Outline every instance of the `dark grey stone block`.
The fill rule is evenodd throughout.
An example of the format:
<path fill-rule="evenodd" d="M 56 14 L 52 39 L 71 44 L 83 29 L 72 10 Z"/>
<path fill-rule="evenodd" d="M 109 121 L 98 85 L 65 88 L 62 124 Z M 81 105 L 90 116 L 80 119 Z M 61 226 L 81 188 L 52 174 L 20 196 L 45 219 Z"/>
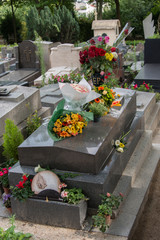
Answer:
<path fill-rule="evenodd" d="M 160 39 L 147 39 L 145 40 L 144 51 L 144 62 L 145 64 L 149 63 L 147 64 L 156 63 L 160 63 Z"/>
<path fill-rule="evenodd" d="M 19 155 L 20 164 L 27 166 L 36 166 L 39 164 L 44 167 L 48 166 L 62 170 L 73 171 L 85 173 L 90 173 L 97 174 L 105 165 L 109 156 L 112 152 L 113 148 L 111 143 L 113 139 L 119 138 L 122 133 L 126 131 L 130 125 L 134 117 L 136 110 L 136 96 L 134 91 L 128 90 L 117 90 L 117 93 L 123 94 L 121 93 L 129 94 L 125 96 L 124 104 L 120 110 L 111 110 L 111 113 L 101 119 L 99 123 L 89 122 L 88 126 L 84 129 L 83 134 L 79 134 L 78 136 L 60 141 L 55 143 L 50 137 L 47 130 L 47 126 L 42 126 L 38 129 L 28 138 L 20 145 L 18 149 Z"/>
<path fill-rule="evenodd" d="M 107 192 L 113 192 L 122 174 L 122 173 L 126 166 L 142 134 L 141 127 L 141 115 L 137 114 L 135 117 L 130 127 L 131 131 L 127 138 L 127 150 L 122 154 L 115 152 L 113 154 L 102 171 L 96 175 L 87 173 L 77 173 L 80 175 L 73 178 L 66 178 L 65 181 L 70 188 L 75 187 L 82 188 L 84 193 L 89 199 L 88 206 L 91 208 L 96 208 L 100 204 L 101 200 L 100 194 L 104 194 Z M 20 180 L 21 176 L 25 173 L 35 176 L 34 167 L 26 166 L 21 166 L 17 163 L 10 171 L 9 175 L 9 179 L 10 185 L 15 186 Z M 59 174 L 63 174 L 66 172 L 58 170 L 54 171 Z"/>
<path fill-rule="evenodd" d="M 83 221 L 85 220 L 87 208 L 87 204 L 86 201 L 82 201 L 78 204 L 77 205 L 64 203 L 62 202 L 54 201 L 50 201 L 46 202 L 45 200 L 39 200 L 31 198 L 28 199 L 24 202 L 20 202 L 11 198 L 12 213 L 16 215 L 16 219 L 27 221 L 40 224 L 55 226 L 60 227 L 64 227 L 76 229 L 81 229 L 82 227 Z"/>

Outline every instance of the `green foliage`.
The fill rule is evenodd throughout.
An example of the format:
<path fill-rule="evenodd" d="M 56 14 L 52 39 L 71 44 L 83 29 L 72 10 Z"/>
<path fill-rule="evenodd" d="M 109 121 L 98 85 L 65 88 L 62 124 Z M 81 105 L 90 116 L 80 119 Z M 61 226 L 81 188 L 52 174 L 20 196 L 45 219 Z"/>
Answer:
<path fill-rule="evenodd" d="M 130 22 L 132 27 L 136 27 L 135 28 L 132 33 L 132 34 L 135 38 L 136 35 L 142 38 L 143 36 L 143 25 L 142 23 L 144 19 L 150 12 L 153 5 L 154 1 L 146 0 L 138 0 L 134 1 L 128 0 L 121 0 L 120 3 L 121 24 L 122 28 L 128 22 Z M 107 11 L 104 12 L 103 17 L 105 19 L 116 19 L 116 15 L 115 4 L 112 4 L 111 9 Z"/>
<path fill-rule="evenodd" d="M 8 169 L 7 168 L 4 168 L 0 169 L 0 183 L 1 183 L 3 187 L 8 188 L 9 186 L 8 171 Z"/>
<path fill-rule="evenodd" d="M 80 29 L 79 41 L 82 42 L 86 41 L 92 38 L 93 36 L 92 23 L 94 19 L 94 15 L 92 14 L 91 13 L 88 17 L 80 15 L 81 16 L 77 17 L 77 19 Z"/>
<path fill-rule="evenodd" d="M 28 233 L 25 234 L 21 232 L 17 232 L 17 230 L 15 233 L 15 227 L 14 223 L 15 221 L 15 217 L 14 215 L 10 218 L 11 228 L 10 226 L 7 230 L 3 230 L 3 228 L 0 228 L 0 239 L 5 240 L 10 240 L 8 239 L 17 240 L 26 240 L 31 238 L 32 236 L 32 234 Z"/>
<path fill-rule="evenodd" d="M 99 117 L 103 116 L 107 111 L 108 113 L 108 110 L 106 106 L 100 103 L 99 103 L 94 102 L 90 104 L 89 107 L 90 111 L 93 112 L 94 116 Z"/>
<path fill-rule="evenodd" d="M 160 39 L 160 34 L 158 33 L 157 33 L 152 36 L 147 38 L 152 39 Z"/>
<path fill-rule="evenodd" d="M 60 31 L 58 35 L 59 36 L 54 39 L 57 41 L 59 41 L 63 43 L 72 43 L 76 42 L 79 38 L 79 33 L 80 31 L 78 23 L 72 15 L 72 13 L 64 6 L 60 7 L 62 8 L 59 7 L 57 11 L 54 12 L 55 17 L 60 19 Z"/>
<path fill-rule="evenodd" d="M 160 101 L 160 93 L 158 91 L 156 94 L 156 102 Z"/>
<path fill-rule="evenodd" d="M 126 45 L 138 45 L 139 43 L 143 43 L 144 45 L 145 41 L 143 40 L 127 40 L 125 41 Z"/>
<path fill-rule="evenodd" d="M 63 192 L 67 193 L 67 196 L 63 198 L 64 202 L 66 202 L 70 204 L 77 204 L 82 200 L 88 200 L 82 192 L 82 189 L 78 188 L 74 188 L 72 189 L 65 189 Z"/>
<path fill-rule="evenodd" d="M 75 71 L 71 72 L 70 74 L 65 74 L 61 76 L 51 74 L 51 78 L 49 78 L 48 83 L 51 84 L 61 82 L 66 83 L 70 83 L 74 82 L 75 83 L 79 83 L 82 79 L 82 77 L 80 73 L 78 72 L 73 72 Z"/>
<path fill-rule="evenodd" d="M 102 202 L 98 207 L 97 215 L 92 216 L 92 218 L 94 221 L 94 226 L 98 227 L 101 230 L 99 231 L 105 232 L 107 227 L 108 226 L 106 223 L 106 216 L 112 216 L 113 212 L 113 210 L 118 209 L 118 208 L 120 204 L 123 199 L 123 196 L 121 192 L 118 197 L 112 194 L 108 193 L 105 195 L 101 195 L 102 198 Z"/>
<path fill-rule="evenodd" d="M 11 192 L 12 192 L 12 196 L 16 199 L 22 202 L 29 198 L 30 196 L 31 198 L 34 194 L 31 189 L 31 181 L 28 177 L 30 176 L 28 175 L 23 175 L 22 177 L 22 181 L 19 182 L 16 186 L 17 187 L 10 186 Z"/>
<path fill-rule="evenodd" d="M 139 91 L 150 92 L 154 92 L 153 88 L 151 87 L 153 86 L 148 83 L 147 85 L 144 81 L 143 84 L 141 84 L 138 88 L 138 85 L 136 84 L 133 86 L 131 86 L 132 91 L 133 90 Z"/>
<path fill-rule="evenodd" d="M 36 110 L 34 114 L 29 116 L 27 119 L 27 135 L 30 136 L 36 129 L 40 127 L 41 123 L 41 119 L 42 118 L 38 117 L 37 111 Z"/>
<path fill-rule="evenodd" d="M 7 42 L 8 43 L 10 44 L 14 43 L 14 42 L 13 38 L 14 39 L 13 35 L 14 37 L 13 23 L 13 19 L 12 14 L 8 12 L 2 20 L 1 19 L 0 31 L 3 37 Z M 22 25 L 20 20 L 15 16 L 16 27 L 17 37 L 17 41 L 20 42 L 21 40 L 21 35 Z"/>
<path fill-rule="evenodd" d="M 23 137 L 20 131 L 16 125 L 15 125 L 13 120 L 7 119 L 5 122 L 5 133 L 3 135 L 3 142 L 4 140 L 3 147 L 4 148 L 3 155 L 7 158 L 5 159 L 9 159 L 13 158 L 16 161 L 18 158 L 18 151 L 17 149 L 20 144 L 24 141 Z"/>
<path fill-rule="evenodd" d="M 39 15 L 38 11 L 35 6 L 33 7 L 31 7 L 26 18 L 27 27 L 28 31 L 28 38 L 32 40 L 35 40 L 35 31 L 37 32 L 39 36 L 41 36 L 43 40 L 48 40 L 52 41 L 57 35 L 59 29 L 58 25 L 59 26 L 57 17 L 54 17 L 51 11 L 47 6 L 42 10 L 41 10 Z"/>

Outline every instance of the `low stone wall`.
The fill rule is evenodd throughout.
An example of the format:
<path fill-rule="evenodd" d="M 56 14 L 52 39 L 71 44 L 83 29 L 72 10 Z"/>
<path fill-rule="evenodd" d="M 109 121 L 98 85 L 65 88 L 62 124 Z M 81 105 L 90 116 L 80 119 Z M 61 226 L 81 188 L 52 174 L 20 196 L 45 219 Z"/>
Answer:
<path fill-rule="evenodd" d="M 82 48 L 80 47 L 74 47 L 74 45 L 72 44 L 62 44 L 60 45 L 56 46 L 58 47 L 51 48 L 51 53 L 50 57 L 51 67 L 59 67 L 63 66 L 72 67 L 78 67 L 76 68 L 80 69 L 79 54 Z"/>

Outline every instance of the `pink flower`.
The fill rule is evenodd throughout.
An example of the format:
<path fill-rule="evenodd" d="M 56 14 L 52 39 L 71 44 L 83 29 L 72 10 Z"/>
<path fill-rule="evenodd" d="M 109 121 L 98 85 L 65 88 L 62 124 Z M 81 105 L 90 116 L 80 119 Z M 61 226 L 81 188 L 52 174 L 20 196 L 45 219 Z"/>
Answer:
<path fill-rule="evenodd" d="M 98 39 L 99 43 L 100 42 L 103 40 L 101 36 L 99 36 Z"/>
<path fill-rule="evenodd" d="M 146 84 L 144 80 L 143 85 L 145 85 Z"/>
<path fill-rule="evenodd" d="M 145 86 L 147 89 L 148 90 L 149 90 L 149 86 L 146 84 Z"/>
<path fill-rule="evenodd" d="M 68 196 L 68 192 L 66 192 L 65 190 L 61 192 L 61 197 L 64 198 Z"/>
<path fill-rule="evenodd" d="M 136 83 L 134 86 L 134 89 L 138 88 L 138 85 Z"/>
<path fill-rule="evenodd" d="M 110 38 L 107 36 L 105 36 L 105 43 L 108 43 Z"/>
<path fill-rule="evenodd" d="M 64 188 L 68 186 L 64 183 L 62 183 L 62 187 Z"/>
<path fill-rule="evenodd" d="M 100 74 L 101 75 L 103 76 L 104 75 L 104 71 L 101 71 Z"/>
<path fill-rule="evenodd" d="M 6 168 L 1 169 L 4 171 L 5 171 L 8 169 Z"/>
<path fill-rule="evenodd" d="M 64 82 L 64 79 L 62 77 L 61 82 Z"/>
<path fill-rule="evenodd" d="M 112 195 L 109 193 L 106 194 L 108 198 L 109 197 Z"/>
<path fill-rule="evenodd" d="M 4 175 L 2 171 L 0 171 L 0 176 L 3 176 Z"/>
<path fill-rule="evenodd" d="M 13 167 L 9 167 L 8 170 L 9 170 Z"/>
<path fill-rule="evenodd" d="M 122 197 L 124 197 L 124 196 L 120 191 L 119 195 Z"/>
<path fill-rule="evenodd" d="M 8 170 L 4 170 L 3 172 L 4 174 L 8 174 Z"/>

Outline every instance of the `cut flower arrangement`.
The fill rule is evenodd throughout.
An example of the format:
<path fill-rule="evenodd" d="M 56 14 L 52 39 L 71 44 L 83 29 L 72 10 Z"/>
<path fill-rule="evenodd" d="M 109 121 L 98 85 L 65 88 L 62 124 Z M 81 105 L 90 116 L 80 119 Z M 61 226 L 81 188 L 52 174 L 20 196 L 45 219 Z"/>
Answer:
<path fill-rule="evenodd" d="M 132 130 L 130 130 L 125 134 L 123 134 L 121 138 L 116 140 L 115 142 L 113 139 L 113 145 L 117 152 L 123 153 L 125 148 L 126 148 L 126 144 L 127 144 L 124 139 L 130 132 Z"/>
<path fill-rule="evenodd" d="M 108 72 L 111 73 L 113 68 L 114 62 L 117 60 L 118 56 L 116 52 L 116 48 L 113 48 L 106 44 L 109 42 L 109 37 L 107 36 L 103 37 L 99 36 L 97 44 L 94 39 L 91 39 L 89 45 L 84 47 L 80 53 L 79 52 L 81 66 L 83 73 L 89 78 L 91 78 L 92 74 L 97 73 L 101 73 L 102 75 L 106 75 Z"/>
<path fill-rule="evenodd" d="M 111 89 L 107 87 L 108 86 L 104 84 L 97 87 L 94 87 L 95 92 L 99 93 L 100 95 L 101 93 L 101 98 L 99 98 L 95 99 L 95 100 L 98 104 L 99 102 L 105 105 L 105 106 L 110 108 L 115 98 L 115 92 Z"/>
<path fill-rule="evenodd" d="M 72 112 L 69 114 L 65 114 L 63 117 L 63 115 L 58 118 L 54 124 L 54 126 L 53 130 L 57 137 L 63 138 L 68 137 L 75 136 L 79 134 L 80 133 L 82 133 L 82 129 L 86 126 L 87 126 L 87 122 L 81 115 L 77 113 L 72 113 Z"/>

